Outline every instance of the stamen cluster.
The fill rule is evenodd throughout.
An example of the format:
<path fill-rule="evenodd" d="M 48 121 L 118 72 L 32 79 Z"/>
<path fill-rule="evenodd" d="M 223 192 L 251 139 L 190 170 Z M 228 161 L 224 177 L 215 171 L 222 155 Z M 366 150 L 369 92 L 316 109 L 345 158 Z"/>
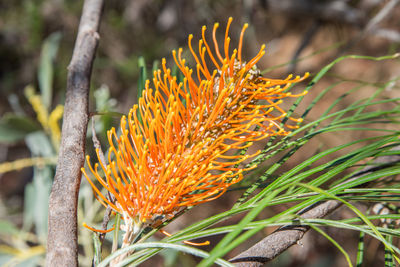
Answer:
<path fill-rule="evenodd" d="M 162 59 L 162 69 L 154 72 L 152 87 L 147 80 L 142 96 L 130 111 L 128 115 L 121 118 L 121 133 L 117 134 L 113 127 L 107 134 L 109 143 L 108 164 L 102 163 L 99 156 L 99 162 L 92 166 L 87 156 L 87 160 L 90 171 L 104 188 L 114 196 L 115 202 L 110 201 L 96 186 L 83 168 L 82 171 L 92 186 L 100 202 L 140 224 L 146 222 L 150 224 L 154 223 L 160 218 L 170 217 L 183 208 L 192 206 L 218 198 L 232 185 L 242 180 L 244 171 L 250 170 L 239 167 L 242 162 L 258 154 L 237 155 L 231 152 L 250 147 L 255 141 L 278 135 L 287 135 L 293 126 L 281 124 L 286 112 L 279 107 L 283 98 L 300 96 L 285 91 L 291 84 L 303 80 L 308 76 L 281 79 L 270 79 L 262 77 L 256 64 L 266 52 L 264 44 L 257 55 L 246 63 L 242 58 L 243 35 L 249 25 L 245 24 L 241 32 L 238 47 L 230 53 L 230 39 L 228 35 L 232 18 L 227 23 L 223 45 L 220 50 L 216 36 L 218 24 L 213 25 L 212 37 L 214 46 L 212 50 L 205 37 L 206 27 L 202 27 L 202 37 L 198 44 L 197 53 L 192 46 L 193 35 L 189 35 L 189 48 L 196 63 L 195 69 L 189 68 L 182 56 L 182 49 L 173 52 L 174 61 L 184 76 L 183 82 L 178 83 L 177 79 L 166 66 L 166 60 Z M 299 119 L 289 118 L 289 121 L 299 122 Z"/>

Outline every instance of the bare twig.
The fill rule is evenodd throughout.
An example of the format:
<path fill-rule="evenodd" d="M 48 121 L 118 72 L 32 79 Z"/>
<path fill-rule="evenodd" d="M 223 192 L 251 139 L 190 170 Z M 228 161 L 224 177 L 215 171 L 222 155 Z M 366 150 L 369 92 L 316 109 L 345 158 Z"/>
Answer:
<path fill-rule="evenodd" d="M 321 21 L 336 22 L 358 26 L 362 26 L 366 16 L 365 11 L 358 9 L 354 8 L 345 1 L 341 0 L 320 1 L 306 0 L 266 0 L 266 3 L 269 8 L 275 12 L 282 12 L 290 16 L 301 16 L 312 17 Z"/>
<path fill-rule="evenodd" d="M 400 42 L 400 32 L 395 30 L 383 28 L 378 28 L 374 30 L 373 29 L 371 33 L 376 36 L 387 39 L 388 40 L 392 42 Z"/>
<path fill-rule="evenodd" d="M 293 245 L 297 243 L 310 228 L 308 225 L 295 224 L 281 227 L 277 230 L 247 250 L 241 253 L 237 256 L 229 260 L 239 266 L 247 266 L 251 267 L 260 266 L 276 257 Z M 335 210 L 343 204 L 339 201 L 332 200 L 320 203 L 305 211 L 299 216 L 306 219 L 317 218 L 322 218 Z"/>
<path fill-rule="evenodd" d="M 300 43 L 293 56 L 292 57 L 290 64 L 288 67 L 288 73 L 294 73 L 296 68 L 297 62 L 301 53 L 310 43 L 312 39 L 317 33 L 320 28 L 321 24 L 321 21 L 317 19 L 313 23 L 309 29 L 305 32 Z"/>
<path fill-rule="evenodd" d="M 283 226 L 259 242 L 230 260 L 238 266 L 248 266 L 253 267 L 260 266 L 276 257 L 293 245 L 297 243 L 310 228 L 308 225 L 293 224 L 291 225 Z M 299 213 L 300 217 L 306 219 L 312 219 L 322 218 L 333 212 L 342 205 L 342 202 L 335 200 L 329 200 L 329 201 L 317 203 L 300 212 Z M 374 161 L 375 164 L 379 164 L 379 166 L 367 166 L 344 183 L 355 180 L 372 172 L 392 166 L 400 162 L 400 154 L 395 155 L 378 157 Z M 400 147 L 396 146 L 391 150 L 399 150 Z"/>
<path fill-rule="evenodd" d="M 78 266 L 77 220 L 77 206 L 78 194 L 81 178 L 81 173 L 80 169 L 84 163 L 85 142 L 88 120 L 88 96 L 90 85 L 90 81 L 92 66 L 99 38 L 98 30 L 103 4 L 103 0 L 85 0 L 76 42 L 70 64 L 68 68 L 68 74 L 66 94 L 65 109 L 63 120 L 61 144 L 55 177 L 49 202 L 49 225 L 47 249 L 46 266 Z"/>
<path fill-rule="evenodd" d="M 106 166 L 106 162 L 104 154 L 102 150 L 100 142 L 97 137 L 95 129 L 95 120 L 93 116 L 92 119 L 92 139 L 95 149 L 98 150 L 98 154 L 100 158 L 100 161 L 103 166 Z M 105 213 L 103 217 L 102 228 L 102 230 L 107 230 L 108 222 L 109 222 L 112 210 L 110 206 L 108 205 Z M 110 202 L 114 203 L 115 200 L 113 195 L 108 191 L 107 197 Z M 99 233 L 99 239 L 102 247 L 102 245 L 105 237 L 105 233 Z"/>
<path fill-rule="evenodd" d="M 371 19 L 365 27 L 362 33 L 364 35 L 368 34 L 368 33 L 376 27 L 376 25 L 380 23 L 383 19 L 388 17 L 389 13 L 393 11 L 394 7 L 399 3 L 399 0 L 391 0 Z"/>
<path fill-rule="evenodd" d="M 400 0 L 392 0 L 388 2 L 387 2 L 383 8 L 372 18 L 356 36 L 351 40 L 348 43 L 340 52 L 340 54 L 343 54 L 367 36 L 372 33 L 373 34 L 375 29 L 376 30 L 379 23 L 385 18 L 393 11 L 395 6 L 400 2 Z"/>

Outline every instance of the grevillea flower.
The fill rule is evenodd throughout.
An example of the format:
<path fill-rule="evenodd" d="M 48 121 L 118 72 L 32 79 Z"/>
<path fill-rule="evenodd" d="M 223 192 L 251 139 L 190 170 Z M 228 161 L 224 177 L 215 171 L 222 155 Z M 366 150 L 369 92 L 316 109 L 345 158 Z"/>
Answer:
<path fill-rule="evenodd" d="M 87 160 L 90 171 L 103 188 L 114 196 L 115 201 L 111 201 L 95 185 L 82 168 L 83 173 L 93 188 L 98 200 L 105 206 L 109 206 L 124 217 L 125 229 L 133 227 L 136 233 L 144 224 L 153 225 L 161 218 L 170 218 L 182 209 L 215 199 L 222 195 L 228 187 L 242 180 L 244 171 L 250 170 L 238 167 L 247 159 L 255 156 L 260 152 L 244 155 L 232 152 L 249 147 L 256 141 L 277 135 L 284 136 L 295 126 L 281 125 L 286 112 L 279 106 L 284 98 L 300 96 L 285 92 L 291 84 L 305 79 L 308 75 L 293 78 L 291 75 L 284 80 L 263 78 L 255 64 L 264 56 L 264 44 L 257 55 L 249 61 L 245 61 L 242 57 L 243 36 L 248 24 L 244 25 L 241 32 L 238 47 L 230 53 L 229 27 L 233 19 L 229 18 L 223 44 L 220 48 L 216 38 L 218 23 L 214 25 L 212 36 L 213 48 L 205 37 L 206 27 L 202 27 L 202 36 L 196 53 L 192 45 L 193 35 L 189 35 L 188 41 L 190 51 L 196 63 L 196 69 L 189 68 L 182 56 L 182 49 L 173 52 L 174 61 L 184 76 L 183 82 L 178 83 L 176 78 L 166 66 L 166 60 L 162 59 L 162 70 L 155 71 L 152 85 L 147 81 L 142 96 L 130 111 L 128 115 L 121 118 L 121 133 L 117 134 L 114 128 L 108 131 L 109 151 L 107 164 L 101 162 L 99 153 L 97 150 L 101 171 L 97 162 L 93 167 L 87 155 Z M 289 120 L 299 123 L 300 119 L 289 118 Z"/>

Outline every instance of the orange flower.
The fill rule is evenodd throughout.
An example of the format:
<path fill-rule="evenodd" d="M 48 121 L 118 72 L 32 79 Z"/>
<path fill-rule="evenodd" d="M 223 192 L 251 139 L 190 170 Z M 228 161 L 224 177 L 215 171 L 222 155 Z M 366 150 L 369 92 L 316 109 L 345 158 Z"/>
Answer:
<path fill-rule="evenodd" d="M 240 181 L 243 177 L 243 172 L 249 170 L 237 167 L 244 161 L 258 154 L 246 155 L 233 155 L 232 151 L 249 147 L 256 141 L 278 135 L 284 136 L 290 132 L 284 128 L 292 128 L 296 126 L 282 126 L 281 120 L 287 115 L 279 106 L 283 98 L 300 96 L 285 91 L 292 83 L 301 81 L 307 77 L 308 73 L 301 77 L 290 76 L 283 80 L 263 78 L 255 64 L 261 59 L 265 52 L 264 44 L 257 55 L 246 63 L 242 58 L 243 35 L 249 25 L 245 24 L 241 32 L 238 47 L 230 55 L 229 48 L 230 44 L 229 29 L 233 18 L 229 18 L 221 51 L 215 36 L 219 23 L 214 24 L 212 36 L 214 46 L 213 51 L 205 37 L 206 26 L 202 27 L 202 36 L 196 53 L 192 46 L 193 35 L 189 35 L 189 48 L 197 64 L 194 70 L 186 66 L 185 60 L 181 57 L 182 49 L 172 52 L 175 62 L 184 76 L 183 82 L 179 83 L 166 66 L 166 60 L 162 59 L 162 69 L 154 72 L 153 87 L 147 82 L 138 104 L 133 106 L 128 115 L 121 118 L 121 135 L 117 134 L 114 128 L 108 131 L 109 149 L 107 165 L 103 165 L 100 160 L 101 173 L 98 169 L 98 163 L 92 166 L 87 155 L 88 166 L 91 172 L 102 186 L 115 197 L 115 202 L 111 202 L 94 184 L 83 168 L 82 171 L 97 195 L 100 202 L 105 206 L 109 205 L 113 210 L 122 214 L 126 224 L 130 221 L 138 228 L 145 222 L 152 226 L 160 218 L 171 218 L 181 209 L 215 199 L 222 195 L 228 187 Z M 288 118 L 297 123 L 301 119 Z"/>

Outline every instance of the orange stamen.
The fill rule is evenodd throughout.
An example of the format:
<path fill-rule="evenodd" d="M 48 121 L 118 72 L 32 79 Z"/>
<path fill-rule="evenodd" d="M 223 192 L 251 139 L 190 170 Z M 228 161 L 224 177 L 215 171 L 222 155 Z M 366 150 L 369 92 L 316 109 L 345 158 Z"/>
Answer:
<path fill-rule="evenodd" d="M 92 227 L 89 226 L 84 222 L 82 225 L 88 229 L 95 232 L 106 233 L 113 231 L 116 228 L 114 227 L 113 227 L 107 230 L 96 229 Z"/>
<path fill-rule="evenodd" d="M 196 243 L 188 241 L 183 241 L 183 243 L 194 246 L 205 246 L 211 244 L 209 243 L 211 242 L 207 241 L 200 243 Z M 160 232 L 168 237 L 172 236 L 172 235 L 164 230 L 160 229 L 162 230 L 159 230 Z"/>
<path fill-rule="evenodd" d="M 224 40 L 224 45 L 225 58 L 229 58 L 229 43 L 230 39 L 228 35 L 229 33 L 230 26 L 233 20 L 233 18 L 231 17 L 229 17 L 228 22 L 226 28 Z"/>
<path fill-rule="evenodd" d="M 242 53 L 243 39 L 244 33 L 247 28 L 248 28 L 248 24 L 246 22 L 243 27 L 241 32 L 239 41 L 238 50 L 238 59 L 241 66 L 242 63 Z"/>

